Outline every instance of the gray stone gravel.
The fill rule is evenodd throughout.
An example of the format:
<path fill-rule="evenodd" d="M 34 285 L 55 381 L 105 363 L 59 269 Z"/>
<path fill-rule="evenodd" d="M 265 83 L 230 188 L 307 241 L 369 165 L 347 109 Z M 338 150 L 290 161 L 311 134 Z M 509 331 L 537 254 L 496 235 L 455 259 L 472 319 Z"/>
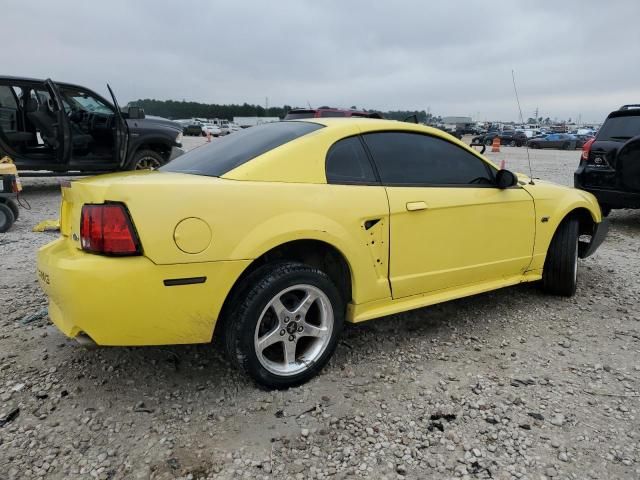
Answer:
<path fill-rule="evenodd" d="M 23 319 L 47 306 L 34 275 L 35 249 L 56 236 L 30 232 L 37 220 L 56 217 L 59 199 L 56 179 L 25 180 L 25 196 L 31 204 L 11 231 L 0 237 L 0 426 L 11 412 L 20 412 L 0 427 L 0 478 L 107 479 L 237 478 L 298 479 L 388 478 L 597 479 L 640 477 L 639 409 L 640 397 L 640 212 L 613 212 L 611 234 L 597 255 L 580 262 L 580 285 L 574 299 L 546 296 L 534 285 L 523 285 L 385 318 L 348 328 L 334 358 L 320 376 L 302 387 L 282 392 L 264 392 L 232 368 L 210 345 L 84 350 L 52 328 L 45 317 L 23 325 Z M 531 151 L 535 175 L 568 184 L 579 152 Z M 505 148 L 495 159 L 507 158 L 507 168 L 527 172 L 524 149 Z"/>

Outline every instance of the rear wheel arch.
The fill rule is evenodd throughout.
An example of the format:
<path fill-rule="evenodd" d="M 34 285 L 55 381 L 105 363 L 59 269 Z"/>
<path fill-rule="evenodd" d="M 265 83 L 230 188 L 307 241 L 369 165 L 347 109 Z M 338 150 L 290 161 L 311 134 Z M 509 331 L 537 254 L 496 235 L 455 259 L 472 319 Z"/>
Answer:
<path fill-rule="evenodd" d="M 273 265 L 284 261 L 295 262 L 319 269 L 327 275 L 337 288 L 345 305 L 351 302 L 353 294 L 353 276 L 351 267 L 345 255 L 332 244 L 320 240 L 310 239 L 300 239 L 281 244 L 265 252 L 250 263 L 237 279 L 227 295 L 220 312 L 219 320 L 216 324 L 213 338 L 219 337 L 224 330 L 228 315 L 238 300 L 239 296 L 252 284 L 252 280 L 263 274 L 266 269 Z"/>

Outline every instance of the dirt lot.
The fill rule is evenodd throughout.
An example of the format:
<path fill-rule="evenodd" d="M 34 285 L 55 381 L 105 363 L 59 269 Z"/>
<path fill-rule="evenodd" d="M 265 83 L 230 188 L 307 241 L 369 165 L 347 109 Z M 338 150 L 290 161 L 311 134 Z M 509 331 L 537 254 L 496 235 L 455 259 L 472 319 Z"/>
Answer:
<path fill-rule="evenodd" d="M 282 392 L 264 392 L 232 369 L 211 346 L 83 349 L 51 327 L 46 317 L 30 321 L 29 315 L 42 313 L 47 304 L 37 284 L 34 268 L 36 248 L 56 237 L 53 233 L 31 233 L 32 226 L 41 219 L 57 217 L 59 197 L 57 179 L 25 180 L 25 195 L 31 205 L 11 231 L 0 238 L 0 479 L 35 478 L 297 478 L 555 478 L 640 478 L 640 276 L 640 212 L 613 212 L 610 236 L 595 256 L 580 262 L 578 295 L 570 299 L 546 296 L 534 285 L 523 285 L 386 318 L 348 328 L 333 360 L 320 376 L 302 387 Z M 531 151 L 535 176 L 570 185 L 579 152 Z M 525 149 L 505 148 L 493 158 L 507 160 L 507 168 L 527 173 Z"/>

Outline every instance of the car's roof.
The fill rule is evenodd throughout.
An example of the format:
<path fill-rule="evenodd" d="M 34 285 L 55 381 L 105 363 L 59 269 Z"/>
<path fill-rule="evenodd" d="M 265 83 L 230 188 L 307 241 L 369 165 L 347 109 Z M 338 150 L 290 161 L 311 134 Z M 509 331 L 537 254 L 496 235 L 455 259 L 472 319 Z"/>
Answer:
<path fill-rule="evenodd" d="M 440 136 L 445 135 L 450 136 L 445 132 L 439 129 L 420 124 L 384 119 L 361 117 L 321 117 L 317 118 L 310 118 L 286 120 L 284 121 L 299 122 L 303 122 L 316 123 L 328 127 L 337 127 L 349 125 L 362 131 L 387 130 L 416 130 L 434 134 Z"/>
<path fill-rule="evenodd" d="M 47 80 L 41 79 L 28 77 L 10 76 L 0 76 L 0 81 L 6 81 L 10 82 L 13 81 L 20 82 L 39 83 L 43 83 Z M 77 88 L 81 88 L 87 90 L 87 88 L 80 85 L 63 82 L 52 80 L 56 85 L 62 85 L 68 87 Z"/>

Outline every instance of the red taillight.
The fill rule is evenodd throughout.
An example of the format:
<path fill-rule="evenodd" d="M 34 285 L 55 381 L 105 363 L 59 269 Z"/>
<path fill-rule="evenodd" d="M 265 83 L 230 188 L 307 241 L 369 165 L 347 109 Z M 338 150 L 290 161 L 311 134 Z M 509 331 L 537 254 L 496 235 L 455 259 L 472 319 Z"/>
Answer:
<path fill-rule="evenodd" d="M 594 137 L 585 142 L 582 148 L 582 151 L 581 158 L 583 161 L 587 161 L 588 159 L 591 147 L 595 139 L 595 137 Z"/>
<path fill-rule="evenodd" d="M 87 204 L 82 207 L 80 232 L 82 249 L 89 252 L 110 255 L 137 255 L 141 254 L 140 244 L 126 208 L 121 204 L 114 203 L 110 204 L 99 204 L 95 205 Z"/>

